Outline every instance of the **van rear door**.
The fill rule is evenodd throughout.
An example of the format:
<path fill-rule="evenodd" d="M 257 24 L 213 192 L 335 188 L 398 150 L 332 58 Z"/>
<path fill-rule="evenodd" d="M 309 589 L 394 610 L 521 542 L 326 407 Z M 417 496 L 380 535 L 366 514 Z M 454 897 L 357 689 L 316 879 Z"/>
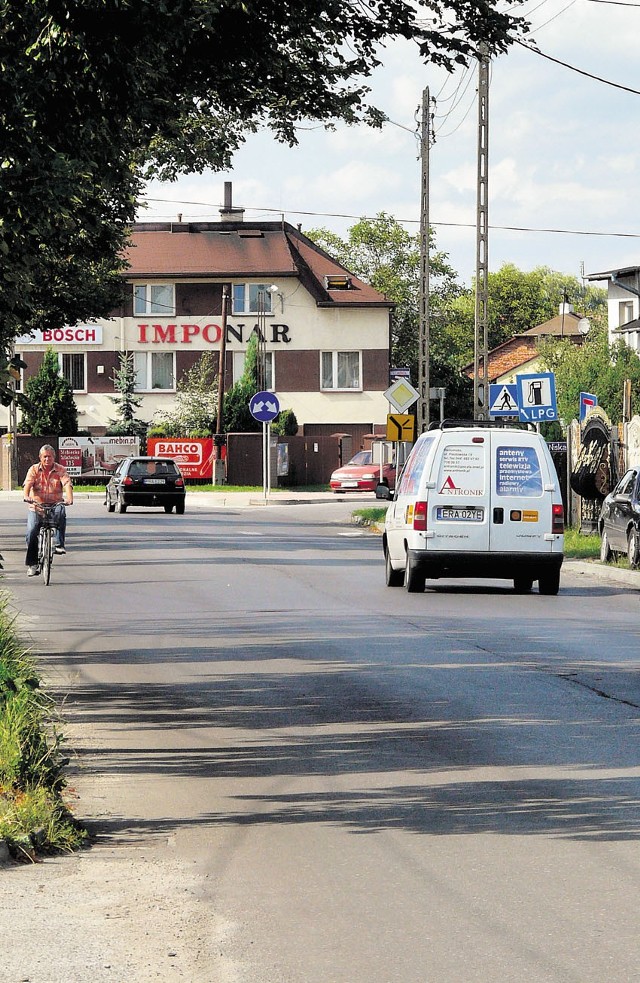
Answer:
<path fill-rule="evenodd" d="M 428 494 L 429 510 L 428 530 L 432 533 L 428 540 L 428 549 L 435 551 L 460 552 L 485 552 L 489 549 L 491 517 L 489 507 L 490 479 L 490 432 L 479 434 L 460 430 L 443 430 L 431 487 Z"/>
<path fill-rule="evenodd" d="M 514 432 L 493 430 L 491 434 L 491 484 L 490 549 L 497 552 L 534 553 L 548 553 L 552 551 L 552 543 L 544 536 L 552 532 L 552 505 L 555 497 L 549 486 L 557 483 L 555 473 L 551 474 L 549 464 L 551 460 L 538 434 L 526 431 Z"/>

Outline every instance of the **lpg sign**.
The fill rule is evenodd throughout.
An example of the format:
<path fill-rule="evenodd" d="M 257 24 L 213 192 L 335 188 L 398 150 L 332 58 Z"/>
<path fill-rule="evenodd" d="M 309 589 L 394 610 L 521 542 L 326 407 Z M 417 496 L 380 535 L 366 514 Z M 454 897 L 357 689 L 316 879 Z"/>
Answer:
<path fill-rule="evenodd" d="M 212 479 L 213 473 L 213 438 L 176 440 L 163 438 L 149 438 L 147 445 L 147 452 L 149 456 L 154 456 L 170 458 L 174 460 L 186 478 L 205 478 Z"/>

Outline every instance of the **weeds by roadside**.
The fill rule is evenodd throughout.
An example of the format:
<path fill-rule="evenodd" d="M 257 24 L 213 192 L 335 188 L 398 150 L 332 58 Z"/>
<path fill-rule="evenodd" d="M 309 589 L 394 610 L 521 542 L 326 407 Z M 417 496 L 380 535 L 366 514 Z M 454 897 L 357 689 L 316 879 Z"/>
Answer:
<path fill-rule="evenodd" d="M 66 783 L 63 770 L 66 763 L 62 750 L 62 737 L 55 726 L 55 702 L 42 690 L 34 664 L 19 641 L 8 608 L 7 597 L 0 592 L 0 839 L 7 843 L 10 853 L 18 860 L 35 860 L 38 854 L 73 850 L 82 845 L 87 835 L 70 813 L 61 796 Z"/>

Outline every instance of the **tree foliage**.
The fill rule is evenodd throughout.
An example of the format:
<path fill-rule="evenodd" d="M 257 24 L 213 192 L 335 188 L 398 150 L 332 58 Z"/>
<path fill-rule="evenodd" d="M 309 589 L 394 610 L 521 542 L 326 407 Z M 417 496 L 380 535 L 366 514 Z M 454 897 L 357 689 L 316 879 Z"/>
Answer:
<path fill-rule="evenodd" d="M 307 235 L 321 245 L 357 276 L 382 293 L 396 305 L 391 317 L 391 361 L 393 365 L 410 367 L 413 384 L 418 383 L 419 297 L 421 269 L 420 258 L 420 237 L 409 233 L 396 219 L 383 212 L 372 219 L 362 219 L 349 229 L 345 241 L 326 229 L 311 230 Z M 434 234 L 431 230 L 429 247 L 430 283 L 430 385 L 447 389 L 446 403 L 448 415 L 467 415 L 470 407 L 471 389 L 468 380 L 460 375 L 460 361 L 448 335 L 446 313 L 463 289 L 457 281 L 456 272 L 449 266 L 446 253 L 436 251 Z"/>
<path fill-rule="evenodd" d="M 619 422 L 622 418 L 624 381 L 630 378 L 636 402 L 632 407 L 632 413 L 640 413 L 638 398 L 640 391 L 640 357 L 621 340 L 610 346 L 606 327 L 603 319 L 595 318 L 584 345 L 576 346 L 567 341 L 549 339 L 541 345 L 541 362 L 544 367 L 555 374 L 558 412 L 565 425 L 579 416 L 580 392 L 595 393 L 599 403 L 613 422 Z"/>
<path fill-rule="evenodd" d="M 191 369 L 187 370 L 177 384 L 175 403 L 173 409 L 159 413 L 153 424 L 153 434 L 176 438 L 183 437 L 190 438 L 211 436 L 216 432 L 218 398 L 217 355 L 210 351 L 205 351 Z"/>
<path fill-rule="evenodd" d="M 526 27 L 492 0 L 300 0 L 293 4 L 272 0 L 57 0 L 0 0 L 0 124 L 3 136 L 0 158 L 0 255 L 4 271 L 0 281 L 0 343 L 35 328 L 53 327 L 108 314 L 120 299 L 121 254 L 145 176 L 173 179 L 178 173 L 229 168 L 233 153 L 249 133 L 266 125 L 283 143 L 296 144 L 297 125 L 303 120 L 381 123 L 383 115 L 368 104 L 367 79 L 381 60 L 384 42 L 397 37 L 415 40 L 425 60 L 449 69 L 474 57 L 482 41 L 490 51 L 503 51 Z"/>
<path fill-rule="evenodd" d="M 292 409 L 283 409 L 279 414 L 272 426 L 272 432 L 277 435 L 286 436 L 293 436 L 297 435 L 299 427 L 296 415 Z"/>
<path fill-rule="evenodd" d="M 22 431 L 37 436 L 49 435 L 72 436 L 78 432 L 77 409 L 70 384 L 60 374 L 57 353 L 52 349 L 47 349 L 38 372 L 26 382 L 25 393 L 31 404 L 30 408 L 24 409 L 21 424 Z"/>
<path fill-rule="evenodd" d="M 258 338 L 255 333 L 250 336 L 247 346 L 243 375 L 225 395 L 223 405 L 223 432 L 230 433 L 257 432 L 262 429 L 262 424 L 252 416 L 249 407 L 251 399 L 259 390 L 258 379 Z"/>
<path fill-rule="evenodd" d="M 530 271 L 522 271 L 512 264 L 505 264 L 496 272 L 490 272 L 487 276 L 489 332 L 489 349 L 495 348 L 510 338 L 555 317 L 564 299 L 568 300 L 577 312 L 589 316 L 606 311 L 606 291 L 601 288 L 585 286 L 575 277 L 557 272 L 542 266 Z M 472 361 L 474 349 L 475 298 L 474 289 L 467 289 L 455 298 L 447 313 L 448 333 L 465 363 Z"/>
<path fill-rule="evenodd" d="M 145 438 L 147 430 L 147 424 L 135 416 L 136 411 L 142 404 L 142 397 L 136 393 L 136 381 L 135 358 L 133 352 L 119 352 L 119 367 L 114 371 L 113 382 L 117 395 L 110 397 L 117 409 L 116 419 L 110 419 L 106 435 L 116 436 L 135 435 Z"/>

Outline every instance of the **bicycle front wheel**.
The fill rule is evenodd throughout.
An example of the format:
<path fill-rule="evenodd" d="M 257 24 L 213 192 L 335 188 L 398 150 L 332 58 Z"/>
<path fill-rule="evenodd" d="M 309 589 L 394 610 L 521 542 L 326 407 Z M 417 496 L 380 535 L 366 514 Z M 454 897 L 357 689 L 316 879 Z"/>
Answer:
<path fill-rule="evenodd" d="M 49 585 L 50 579 L 53 550 L 52 531 L 50 527 L 46 527 L 41 530 L 41 543 L 42 547 L 41 558 L 41 571 L 45 586 Z"/>

